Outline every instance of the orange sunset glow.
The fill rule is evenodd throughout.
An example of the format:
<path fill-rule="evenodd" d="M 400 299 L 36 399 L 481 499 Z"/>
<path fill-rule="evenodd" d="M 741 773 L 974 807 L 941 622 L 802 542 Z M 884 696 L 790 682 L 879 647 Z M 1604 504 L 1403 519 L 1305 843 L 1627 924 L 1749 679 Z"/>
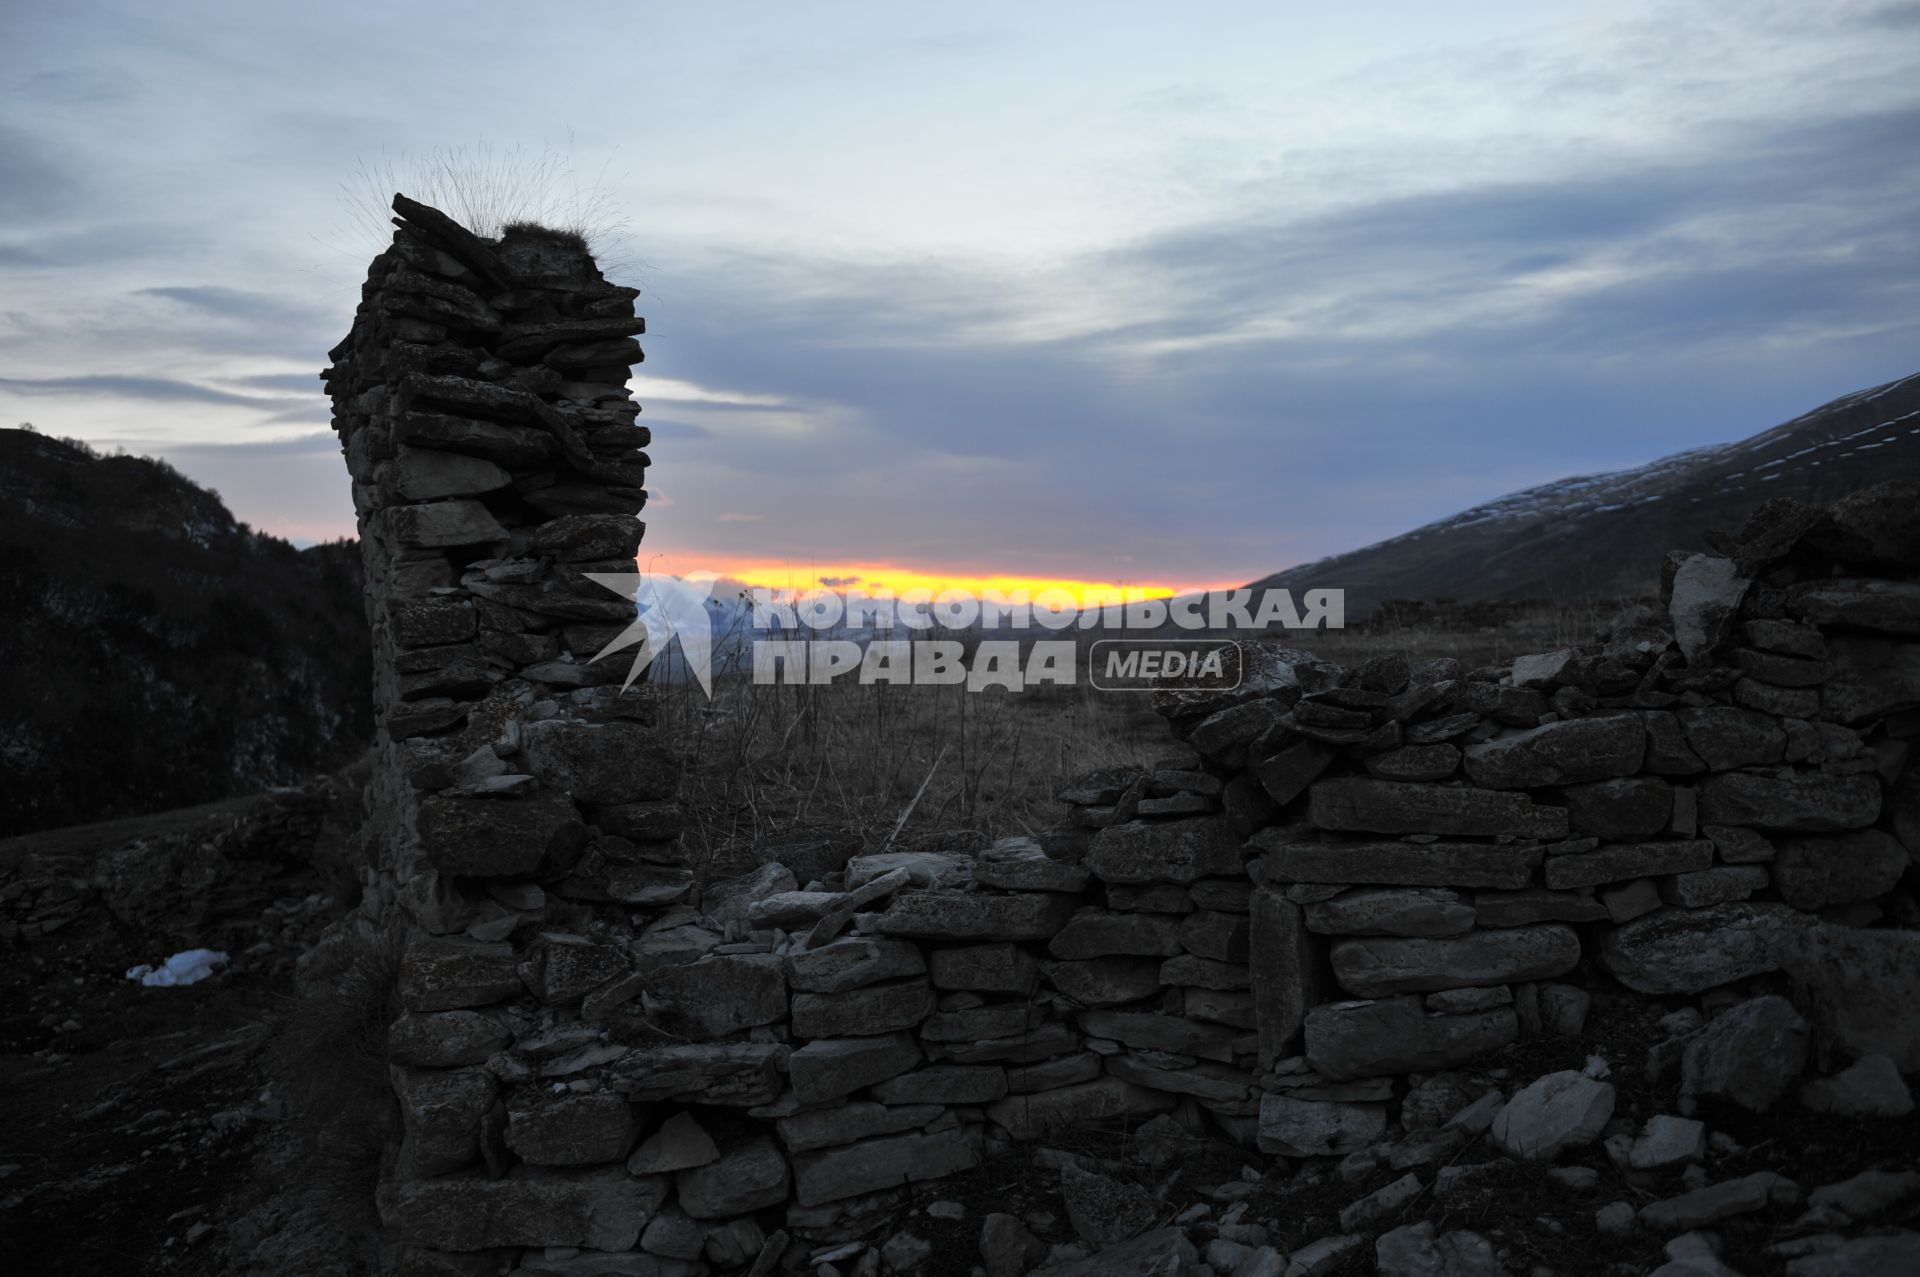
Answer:
<path fill-rule="evenodd" d="M 697 567 L 743 587 L 802 593 L 821 588 L 900 596 L 919 589 L 935 595 L 949 589 L 983 597 L 989 590 L 1006 596 L 1023 590 L 1030 599 L 1046 592 L 1064 593 L 1079 608 L 1097 607 L 1130 600 L 1162 598 L 1243 587 L 1246 581 L 1093 581 L 1070 577 L 1027 576 L 956 569 L 924 570 L 900 564 L 861 562 L 801 563 L 772 559 L 714 557 L 710 559 L 689 555 L 653 556 L 643 554 L 639 566 L 646 571 L 665 571 L 681 575 Z"/>

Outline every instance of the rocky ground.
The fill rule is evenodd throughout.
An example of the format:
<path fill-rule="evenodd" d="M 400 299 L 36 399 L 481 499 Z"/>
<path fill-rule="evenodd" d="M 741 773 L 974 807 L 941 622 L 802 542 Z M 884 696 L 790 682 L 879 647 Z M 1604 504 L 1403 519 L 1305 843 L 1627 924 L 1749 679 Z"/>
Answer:
<path fill-rule="evenodd" d="M 246 1271 L 230 1264 L 260 1243 L 260 1212 L 273 1196 L 256 1170 L 279 1158 L 296 1133 L 279 1085 L 275 1046 L 293 1006 L 293 961 L 342 907 L 324 848 L 342 837 L 340 783 L 325 780 L 304 789 L 0 842 L 0 1211 L 0 1247 L 16 1270 L 46 1275 Z M 181 987 L 148 987 L 125 976 L 128 968 L 198 946 L 226 952 L 230 960 L 209 979 Z"/>
<path fill-rule="evenodd" d="M 1667 1277 L 1779 1274 L 1812 1277 L 1909 1273 L 1920 1263 L 1920 1174 L 1914 1168 L 1920 1124 L 1898 1075 L 1862 1076 L 1846 1104 L 1907 1112 L 1899 1118 L 1817 1112 L 1807 1102 L 1831 1104 L 1832 1096 L 1784 1094 L 1748 1110 L 1783 1073 L 1778 1057 L 1697 1050 L 1689 1067 L 1684 1046 L 1700 1035 L 1696 1011 L 1664 1016 L 1642 999 L 1600 998 L 1578 1037 L 1539 1037 L 1514 1045 L 1475 1068 L 1420 1077 L 1407 1098 L 1415 1126 L 1348 1158 L 1293 1159 L 1254 1153 L 1193 1135 L 1176 1112 L 1128 1132 L 1096 1131 L 996 1159 L 977 1171 L 925 1187 L 904 1227 L 869 1250 L 824 1257 L 841 1274 L 910 1270 L 928 1277 L 1144 1274 L 1274 1277 L 1377 1272 L 1390 1277 L 1498 1277 L 1502 1274 L 1662 1274 Z"/>
<path fill-rule="evenodd" d="M 1375 1271 L 1397 1277 L 1588 1273 L 1829 1277 L 1920 1271 L 1920 1120 L 1899 1074 L 1868 1062 L 1807 1089 L 1794 1082 L 1794 1016 L 1764 977 L 1696 1004 L 1598 994 L 1581 1022 L 1549 1027 L 1466 1069 L 1410 1078 L 1399 1125 L 1348 1157 L 1297 1158 L 1210 1141 L 1191 1106 L 1134 1126 L 1087 1129 L 1035 1146 L 1002 1149 L 977 1170 L 916 1188 L 901 1220 L 879 1221 L 867 1242 L 767 1252 L 823 1277 L 909 1272 L 930 1277 L 1152 1273 L 1252 1277 Z M 286 794 L 0 844 L 5 1010 L 0 1016 L 0 1245 L 22 1270 L 47 1275 L 139 1273 L 339 1275 L 365 1271 L 367 1166 L 334 1167 L 310 1137 L 288 1070 L 321 1070 L 296 1009 L 293 961 L 350 902 L 354 886 L 335 871 L 355 801 L 348 781 Z M 201 945 L 229 953 L 232 961 L 204 983 L 144 988 L 125 969 Z M 588 1273 L 558 1251 L 519 1273 Z"/>

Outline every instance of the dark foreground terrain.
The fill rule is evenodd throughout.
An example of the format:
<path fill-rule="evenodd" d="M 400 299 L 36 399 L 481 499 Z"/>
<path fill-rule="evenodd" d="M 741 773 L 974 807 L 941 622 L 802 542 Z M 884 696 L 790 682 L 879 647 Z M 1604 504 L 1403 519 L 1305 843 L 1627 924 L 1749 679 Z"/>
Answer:
<path fill-rule="evenodd" d="M 56 1274 L 246 1271 L 228 1266 L 277 1234 L 313 1248 L 313 1225 L 282 1213 L 325 1181 L 325 1166 L 286 1164 L 301 1127 L 288 1096 L 285 1031 L 294 1000 L 294 960 L 341 910 L 352 884 L 332 877 L 351 782 L 327 780 L 306 787 L 152 816 L 16 838 L 0 844 L 0 1130 L 0 1247 L 13 1271 Z M 125 969 L 198 946 L 227 952 L 231 963 L 211 978 L 183 987 L 145 987 Z M 256 1271 L 330 1271 L 325 1265 L 265 1265 Z"/>
<path fill-rule="evenodd" d="M 384 1137 L 377 1117 L 358 1122 L 366 1140 L 341 1139 L 336 1110 L 366 1090 L 341 1051 L 350 1030 L 296 998 L 294 960 L 352 905 L 357 885 L 341 872 L 360 802 L 350 775 L 287 792 L 0 842 L 0 904 L 5 952 L 0 1039 L 0 1244 L 13 1270 L 44 1276 L 160 1273 L 342 1277 L 364 1271 L 372 1234 L 370 1149 Z M 1689 1191 L 1684 1162 L 1645 1172 L 1622 1168 L 1595 1142 L 1548 1172 L 1500 1157 L 1483 1131 L 1444 1131 L 1448 1117 L 1491 1088 L 1512 1089 L 1555 1070 L 1602 1070 L 1619 1093 L 1614 1119 L 1632 1128 L 1679 1109 L 1679 1083 L 1658 1003 L 1600 995 L 1577 1036 L 1536 1035 L 1472 1065 L 1420 1081 L 1434 1125 L 1373 1156 L 1305 1161 L 1264 1155 L 1192 1134 L 1181 1114 L 1086 1129 L 994 1158 L 977 1171 L 914 1189 L 915 1208 L 891 1240 L 900 1259 L 924 1253 L 915 1273 L 960 1277 L 1027 1247 L 1027 1262 L 1073 1254 L 1074 1212 L 1104 1194 L 1160 1238 L 1182 1232 L 1217 1272 L 1260 1277 L 1263 1246 L 1295 1260 L 1316 1240 L 1430 1222 L 1438 1236 L 1465 1229 L 1486 1238 L 1507 1273 L 1646 1273 L 1668 1262 L 1655 1233 L 1603 1229 L 1601 1210 L 1622 1201 L 1636 1208 Z M 1884 1190 L 1916 1165 L 1920 1117 L 1856 1119 L 1812 1112 L 1790 1101 L 1765 1117 L 1711 1105 L 1696 1114 L 1711 1132 L 1705 1162 L 1715 1183 L 1772 1171 L 1797 1185 L 1769 1205 L 1708 1224 L 1731 1271 L 1751 1277 L 1788 1272 L 1791 1258 L 1836 1230 L 1833 1215 L 1809 1210 L 1808 1194 L 1823 1188 L 1855 1210 L 1836 1231 L 1869 1236 L 1920 1220 L 1920 1192 Z M 222 973 L 189 987 L 149 988 L 125 977 L 125 968 L 193 946 L 225 950 L 233 959 Z M 1400 1181 L 1411 1163 L 1430 1186 L 1359 1227 L 1354 1204 Z M 1368 1273 L 1376 1262 L 1370 1241 L 1300 1272 Z M 1668 1268 L 1671 1277 L 1725 1268 Z M 869 1272 L 846 1262 L 818 1272 Z"/>

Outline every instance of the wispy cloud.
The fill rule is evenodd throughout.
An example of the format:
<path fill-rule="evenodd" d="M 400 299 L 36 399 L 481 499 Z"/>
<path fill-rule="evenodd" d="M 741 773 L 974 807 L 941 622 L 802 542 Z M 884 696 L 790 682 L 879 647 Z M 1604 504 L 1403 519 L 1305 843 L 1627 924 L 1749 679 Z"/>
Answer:
<path fill-rule="evenodd" d="M 176 379 L 106 374 L 89 374 L 73 376 L 44 378 L 0 377 L 0 388 L 27 395 L 103 396 L 160 403 L 199 403 L 274 408 L 283 401 L 279 398 L 243 394 Z"/>

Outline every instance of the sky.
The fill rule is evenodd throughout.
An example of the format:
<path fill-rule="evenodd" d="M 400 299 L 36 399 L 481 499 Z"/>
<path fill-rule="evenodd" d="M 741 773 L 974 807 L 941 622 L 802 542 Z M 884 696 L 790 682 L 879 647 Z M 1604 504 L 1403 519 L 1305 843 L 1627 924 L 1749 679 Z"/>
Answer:
<path fill-rule="evenodd" d="M 1073 581 L 1170 588 L 1234 583 L 1381 539 L 1517 488 L 1750 435 L 1849 391 L 1920 370 L 1920 3 L 1625 3 L 765 4 L 100 4 L 0 5 L 0 420 L 169 459 L 256 527 L 302 541 L 352 534 L 348 483 L 315 373 L 348 327 L 367 261 L 389 233 L 363 197 L 415 186 L 436 155 L 550 178 L 539 212 L 585 222 L 610 277 L 643 289 L 647 357 L 632 385 L 653 435 L 644 566 L 766 580 Z"/>

